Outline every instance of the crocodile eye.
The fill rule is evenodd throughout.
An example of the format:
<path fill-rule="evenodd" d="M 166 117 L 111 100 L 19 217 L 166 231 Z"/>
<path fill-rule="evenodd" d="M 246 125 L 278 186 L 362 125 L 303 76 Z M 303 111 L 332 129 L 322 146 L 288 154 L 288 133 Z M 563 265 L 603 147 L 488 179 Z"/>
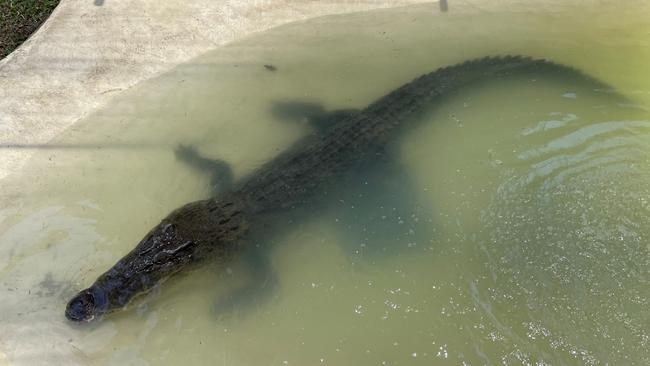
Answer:
<path fill-rule="evenodd" d="M 164 264 L 175 259 L 179 259 L 183 257 L 192 257 L 192 249 L 196 244 L 192 241 L 187 241 L 177 246 L 172 248 L 164 249 L 154 255 L 152 259 L 154 263 L 159 264 Z"/>
<path fill-rule="evenodd" d="M 167 235 L 172 235 L 174 234 L 176 230 L 176 226 L 174 224 L 168 223 L 170 224 L 166 224 L 163 228 L 163 233 Z"/>
<path fill-rule="evenodd" d="M 168 262 L 171 258 L 171 255 L 168 253 L 164 251 L 163 251 L 155 254 L 153 258 L 153 262 L 157 264 L 164 264 Z"/>

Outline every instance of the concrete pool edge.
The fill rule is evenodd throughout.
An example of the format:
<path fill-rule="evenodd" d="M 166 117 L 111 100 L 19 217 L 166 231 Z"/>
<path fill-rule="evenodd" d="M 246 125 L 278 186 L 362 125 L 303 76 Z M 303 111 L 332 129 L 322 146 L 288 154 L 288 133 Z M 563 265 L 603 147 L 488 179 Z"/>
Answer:
<path fill-rule="evenodd" d="M 0 179 L 18 171 L 36 149 L 109 100 L 114 95 L 142 81 L 160 74 L 209 50 L 259 32 L 288 23 L 321 16 L 403 6 L 428 2 L 420 0 L 388 0 L 379 2 L 357 1 L 261 1 L 252 3 L 239 0 L 215 3 L 208 0 L 195 1 L 190 6 L 179 0 L 167 1 L 163 7 L 153 0 L 139 1 L 116 1 L 62 0 L 42 26 L 22 45 L 0 62 L 0 147 L 4 152 L 0 161 Z M 431 3 L 432 9 L 437 10 L 437 3 Z"/>

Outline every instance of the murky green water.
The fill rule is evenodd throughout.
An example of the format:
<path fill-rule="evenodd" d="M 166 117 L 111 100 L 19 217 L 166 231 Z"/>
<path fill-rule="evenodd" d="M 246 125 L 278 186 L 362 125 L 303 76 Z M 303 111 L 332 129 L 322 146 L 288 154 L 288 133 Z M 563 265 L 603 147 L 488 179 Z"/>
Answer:
<path fill-rule="evenodd" d="M 275 29 L 213 52 L 115 96 L 113 100 L 47 146 L 19 146 L 38 149 L 29 166 L 3 182 L 0 233 L 0 365 L 66 364 L 139 365 L 213 364 L 236 365 L 642 365 L 650 364 L 650 134 L 650 71 L 650 21 L 647 4 L 631 2 L 626 7 L 600 3 L 596 6 L 452 3 L 448 13 L 439 13 L 433 5 L 323 18 Z M 228 160 L 239 179 L 312 130 L 304 121 L 284 119 L 271 113 L 275 102 L 300 101 L 319 103 L 326 109 L 360 108 L 421 73 L 478 56 L 522 53 L 574 66 L 611 85 L 625 100 L 609 90 L 594 90 L 559 80 L 497 80 L 455 93 L 430 111 L 395 147 L 395 161 L 374 175 L 360 197 L 334 204 L 335 208 L 311 210 L 268 241 L 275 244 L 269 256 L 274 275 L 266 277 L 267 286 L 233 309 L 218 304 L 251 280 L 251 266 L 242 260 L 224 268 L 211 265 L 168 282 L 126 311 L 106 318 L 101 323 L 73 326 L 62 316 L 66 301 L 133 247 L 169 211 L 186 202 L 208 196 L 210 178 L 176 161 L 173 150 L 179 143 L 195 145 L 203 155 Z M 265 70 L 264 64 L 275 64 L 277 71 Z"/>

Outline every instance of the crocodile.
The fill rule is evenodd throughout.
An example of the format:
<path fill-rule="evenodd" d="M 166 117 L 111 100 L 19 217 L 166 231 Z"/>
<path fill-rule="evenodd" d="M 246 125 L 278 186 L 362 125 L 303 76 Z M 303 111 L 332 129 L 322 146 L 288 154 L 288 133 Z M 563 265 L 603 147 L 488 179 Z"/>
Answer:
<path fill-rule="evenodd" d="M 98 278 L 90 287 L 81 291 L 68 302 L 64 315 L 71 321 L 90 321 L 112 311 L 125 308 L 134 296 L 147 292 L 164 279 L 193 267 L 209 258 L 226 263 L 245 249 L 247 241 L 242 238 L 259 225 L 260 219 L 281 211 L 291 210 L 304 205 L 311 196 L 322 194 L 343 175 L 363 163 L 376 158 L 376 152 L 397 136 L 402 129 L 418 119 L 413 116 L 462 87 L 496 78 L 515 76 L 535 77 L 539 76 L 584 82 L 596 88 L 607 89 L 606 85 L 575 69 L 545 60 L 519 56 L 501 56 L 480 58 L 441 68 L 420 76 L 387 94 L 356 113 L 341 113 L 328 129 L 304 138 L 229 188 L 211 198 L 188 203 L 173 211 L 145 235 L 138 245 Z"/>

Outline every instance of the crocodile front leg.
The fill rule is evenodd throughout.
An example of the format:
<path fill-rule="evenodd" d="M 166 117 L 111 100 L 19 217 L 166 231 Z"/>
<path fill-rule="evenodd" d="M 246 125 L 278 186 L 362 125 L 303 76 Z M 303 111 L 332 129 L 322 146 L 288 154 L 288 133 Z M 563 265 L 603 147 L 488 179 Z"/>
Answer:
<path fill-rule="evenodd" d="M 200 155 L 196 149 L 189 145 L 184 145 L 180 144 L 175 150 L 175 154 L 177 158 L 187 164 L 191 167 L 202 172 L 207 172 L 211 178 L 211 195 L 214 196 L 231 188 L 233 184 L 233 173 L 228 163 L 222 160 L 214 159 L 209 159 Z"/>

